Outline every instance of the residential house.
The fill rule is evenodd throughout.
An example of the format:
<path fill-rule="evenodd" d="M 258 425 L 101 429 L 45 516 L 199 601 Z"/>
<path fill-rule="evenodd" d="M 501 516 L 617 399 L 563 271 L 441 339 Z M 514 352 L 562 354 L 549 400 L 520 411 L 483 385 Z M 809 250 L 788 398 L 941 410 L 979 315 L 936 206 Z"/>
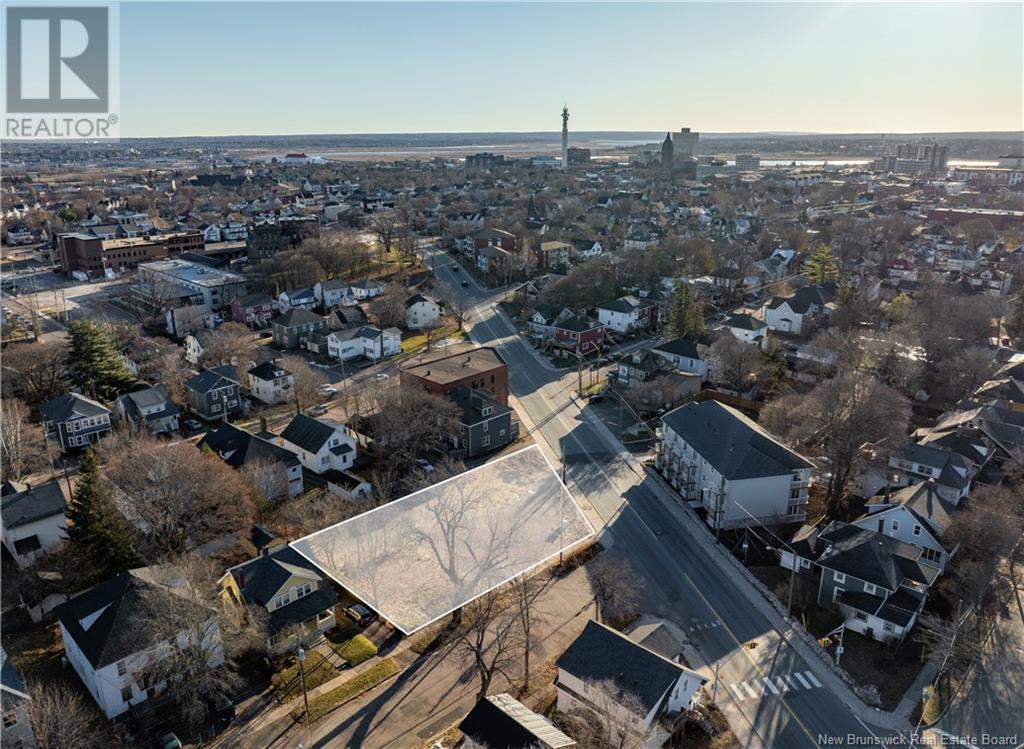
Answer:
<path fill-rule="evenodd" d="M 600 719 L 612 722 L 638 738 L 671 734 L 676 720 L 693 706 L 701 688 L 707 681 L 703 676 L 632 641 L 625 635 L 603 624 L 590 620 L 577 638 L 557 660 L 557 707 L 560 712 L 597 713 Z"/>
<path fill-rule="evenodd" d="M 708 367 L 707 362 L 703 357 L 702 347 L 707 349 L 694 339 L 685 337 L 671 340 L 652 346 L 650 351 L 672 363 L 676 369 L 686 372 L 690 372 L 699 375 L 703 381 L 708 379 Z"/>
<path fill-rule="evenodd" d="M 401 352 L 401 331 L 395 327 L 382 330 L 372 325 L 364 325 L 360 327 L 334 331 L 326 335 L 327 353 L 331 358 L 346 361 L 361 357 L 376 361 L 396 355 Z"/>
<path fill-rule="evenodd" d="M 458 420 L 458 432 L 450 435 L 451 447 L 465 458 L 472 458 L 502 448 L 515 441 L 518 436 L 518 423 L 512 408 L 497 402 L 491 394 L 484 389 L 475 389 L 462 387 L 451 391 L 448 396 L 460 409 Z"/>
<path fill-rule="evenodd" d="M 441 321 L 443 314 L 443 309 L 437 301 L 421 294 L 416 294 L 405 300 L 405 313 L 406 327 L 410 330 L 419 330 L 435 326 Z"/>
<path fill-rule="evenodd" d="M 985 268 L 979 271 L 962 274 L 961 278 L 966 281 L 969 285 L 987 295 L 999 297 L 1008 295 L 1012 287 L 1013 274 L 992 268 Z"/>
<path fill-rule="evenodd" d="M 746 313 L 732 313 L 725 320 L 722 327 L 739 340 L 749 343 L 760 343 L 767 336 L 769 327 L 764 321 Z"/>
<path fill-rule="evenodd" d="M 262 291 L 242 296 L 237 296 L 232 299 L 231 304 L 232 319 L 253 329 L 264 329 L 274 315 L 276 305 L 274 300 Z"/>
<path fill-rule="evenodd" d="M 627 334 L 652 328 L 657 323 L 657 308 L 653 302 L 641 299 L 632 295 L 627 295 L 611 301 L 603 303 L 597 306 L 598 322 L 607 329 L 622 334 Z"/>
<path fill-rule="evenodd" d="M 268 405 L 273 405 L 288 402 L 293 396 L 294 375 L 286 370 L 275 361 L 267 361 L 253 367 L 247 371 L 250 394 L 255 398 Z"/>
<path fill-rule="evenodd" d="M 339 307 L 326 316 L 327 330 L 333 331 L 358 328 L 369 324 L 369 319 L 364 309 L 357 305 Z"/>
<path fill-rule="evenodd" d="M 553 337 L 550 342 L 554 347 L 573 351 L 579 354 L 584 355 L 597 351 L 604 345 L 606 336 L 604 326 L 600 323 L 587 317 L 578 315 L 571 315 L 559 319 L 552 325 Z"/>
<path fill-rule="evenodd" d="M 318 282 L 314 285 L 313 290 L 316 300 L 323 309 L 327 309 L 338 306 L 355 304 L 355 297 L 350 288 L 349 284 L 339 279 L 332 279 Z"/>
<path fill-rule="evenodd" d="M 287 290 L 281 293 L 278 298 L 278 306 L 282 313 L 292 310 L 311 310 L 317 306 L 317 299 L 313 288 L 302 288 L 298 289 Z"/>
<path fill-rule="evenodd" d="M 334 628 L 336 624 L 335 608 L 339 601 L 338 592 L 330 585 L 328 576 L 289 544 L 270 546 L 258 557 L 228 569 L 219 582 L 222 597 L 227 601 L 244 607 L 259 607 L 267 611 L 268 647 L 277 652 L 294 648 L 298 641 L 309 641 Z"/>
<path fill-rule="evenodd" d="M 346 470 L 352 467 L 356 457 L 356 440 L 344 425 L 324 420 L 317 419 L 301 414 L 296 414 L 280 436 L 280 444 L 286 449 L 296 454 L 304 467 L 318 475 L 330 470 Z"/>
<path fill-rule="evenodd" d="M 377 297 L 384 293 L 385 287 L 384 283 L 376 279 L 369 279 L 362 281 L 356 282 L 350 285 L 351 292 L 354 298 L 357 302 Z"/>
<path fill-rule="evenodd" d="M 324 334 L 326 330 L 326 323 L 324 318 L 306 309 L 291 309 L 278 317 L 271 320 L 271 325 L 274 344 L 280 348 L 289 349 L 301 348 L 305 339 L 314 334 Z"/>
<path fill-rule="evenodd" d="M 118 421 L 124 421 L 137 431 L 144 427 L 152 434 L 171 434 L 178 431 L 178 416 L 182 411 L 171 399 L 164 385 L 140 385 L 131 392 L 118 396 L 114 409 L 114 418 Z"/>
<path fill-rule="evenodd" d="M 818 605 L 835 609 L 844 616 L 846 627 L 878 641 L 888 643 L 901 641 L 912 628 L 924 605 L 928 590 L 940 573 L 939 567 L 924 563 L 920 548 L 875 531 L 833 520 L 819 535 L 821 551 L 816 564 L 821 569 L 818 596 Z"/>
<path fill-rule="evenodd" d="M 802 521 L 805 517 L 813 465 L 808 460 L 783 445 L 760 426 L 732 408 L 713 400 L 691 402 L 662 416 L 662 438 L 657 446 L 656 465 L 664 477 L 694 507 L 705 511 L 712 527 L 744 527 L 752 523 L 761 524 Z"/>
<path fill-rule="evenodd" d="M 487 246 L 477 250 L 476 261 L 477 267 L 484 273 L 510 272 L 514 255 L 498 246 Z"/>
<path fill-rule="evenodd" d="M 634 408 L 642 413 L 655 411 L 662 408 L 671 408 L 684 398 L 700 391 L 703 378 L 697 373 L 680 371 L 668 360 L 648 349 L 642 349 L 625 355 L 619 360 L 617 372 L 617 382 L 624 395 Z"/>
<path fill-rule="evenodd" d="M 568 243 L 556 240 L 541 242 L 533 251 L 538 267 L 544 268 L 563 267 L 569 265 L 570 260 L 573 250 L 573 246 Z"/>
<path fill-rule="evenodd" d="M 599 240 L 591 239 L 578 238 L 572 240 L 571 258 L 574 263 L 583 263 L 601 256 L 604 251 L 603 243 Z"/>
<path fill-rule="evenodd" d="M 557 322 L 574 316 L 573 311 L 566 307 L 542 303 L 535 306 L 527 321 L 530 337 L 542 342 L 551 342 L 554 338 L 554 330 Z"/>
<path fill-rule="evenodd" d="M 400 374 L 401 386 L 418 388 L 439 396 L 447 397 L 458 388 L 486 389 L 500 405 L 508 406 L 508 367 L 495 348 L 481 347 L 466 352 L 439 358 L 403 369 Z"/>
<path fill-rule="evenodd" d="M 373 492 L 372 484 L 360 475 L 348 470 L 338 470 L 332 469 L 321 474 L 321 478 L 325 481 L 328 492 L 349 501 L 357 501 L 371 497 Z"/>
<path fill-rule="evenodd" d="M 826 306 L 835 296 L 836 288 L 835 284 L 826 284 L 819 286 L 808 286 L 800 288 L 791 297 L 775 297 L 764 306 L 764 322 L 774 331 L 799 335 L 809 334 L 815 321 L 824 315 Z"/>
<path fill-rule="evenodd" d="M 934 480 L 935 489 L 942 498 L 956 507 L 964 497 L 968 496 L 972 482 L 978 470 L 978 466 L 962 455 L 947 449 L 930 445 L 909 443 L 896 449 L 889 457 L 888 466 L 893 470 L 889 478 L 892 484 L 898 486 L 906 486 L 928 480 Z"/>
<path fill-rule="evenodd" d="M 169 688 L 166 681 L 152 682 L 152 665 L 167 657 L 177 649 L 188 647 L 197 648 L 209 668 L 215 668 L 225 662 L 216 612 L 199 604 L 188 592 L 187 583 L 173 571 L 165 568 L 148 567 L 126 571 L 70 599 L 56 609 L 66 659 L 107 718 L 112 719 L 125 713 L 132 707 L 156 696 Z M 147 620 L 163 607 L 194 610 L 194 617 L 202 626 L 184 629 L 169 640 L 167 634 L 146 625 Z"/>
<path fill-rule="evenodd" d="M 853 521 L 853 525 L 868 530 L 872 530 L 921 549 L 921 563 L 935 566 L 941 571 L 945 569 L 950 558 L 956 553 L 958 545 L 950 541 L 948 532 L 953 522 L 954 506 L 946 501 L 937 491 L 934 481 L 929 480 L 894 491 L 887 491 L 868 500 L 865 506 L 865 514 Z"/>
<path fill-rule="evenodd" d="M 230 466 L 237 470 L 248 468 L 268 498 L 273 500 L 288 496 L 296 496 L 304 492 L 304 480 L 301 462 L 295 454 L 273 442 L 272 436 L 264 432 L 255 434 L 227 423 L 222 423 L 218 427 L 207 432 L 198 443 L 198 448 L 208 447 Z"/>
<path fill-rule="evenodd" d="M 481 698 L 458 726 L 463 738 L 455 747 L 487 747 L 495 749 L 563 749 L 576 746 L 576 742 L 557 728 L 544 716 L 534 712 L 506 692 Z"/>
<path fill-rule="evenodd" d="M 244 407 L 240 386 L 241 380 L 233 366 L 226 365 L 204 370 L 188 379 L 185 384 L 189 411 L 207 421 L 226 419 L 230 416 L 242 412 Z"/>
<path fill-rule="evenodd" d="M 89 446 L 111 433 L 111 411 L 96 401 L 73 392 L 55 397 L 40 405 L 41 422 L 47 439 L 57 445 L 61 451 L 65 453 Z"/>
<path fill-rule="evenodd" d="M 4 484 L 0 498 L 0 535 L 3 543 L 19 567 L 25 568 L 62 543 L 66 536 L 66 520 L 65 513 L 67 502 L 64 483 L 58 479 L 36 486 L 29 483 L 8 482 Z"/>
<path fill-rule="evenodd" d="M 37 745 L 30 720 L 29 705 L 31 700 L 18 672 L 4 650 L 0 645 L 0 713 L 3 725 L 3 743 L 5 747 L 9 746 L 13 749 L 36 749 Z"/>

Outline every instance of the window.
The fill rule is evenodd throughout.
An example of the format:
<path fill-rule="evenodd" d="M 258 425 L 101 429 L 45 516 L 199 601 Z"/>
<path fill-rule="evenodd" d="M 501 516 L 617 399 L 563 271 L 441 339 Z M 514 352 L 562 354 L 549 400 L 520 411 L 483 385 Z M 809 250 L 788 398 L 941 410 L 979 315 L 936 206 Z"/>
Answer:
<path fill-rule="evenodd" d="M 485 421 L 482 426 L 482 431 L 487 432 L 489 431 L 489 426 L 488 422 Z"/>
<path fill-rule="evenodd" d="M 893 519 L 890 523 L 890 528 L 892 532 L 898 532 L 900 525 L 899 520 Z"/>
<path fill-rule="evenodd" d="M 329 456 L 326 455 L 321 458 L 321 464 L 326 465 L 329 461 Z"/>
<path fill-rule="evenodd" d="M 215 413 L 220 412 L 221 408 L 220 404 L 212 404 L 211 407 L 211 412 Z"/>
<path fill-rule="evenodd" d="M 274 601 L 274 609 L 279 608 L 284 606 L 290 603 L 291 599 L 290 592 L 278 597 Z"/>
<path fill-rule="evenodd" d="M 885 622 L 884 621 L 883 626 L 884 631 L 889 632 L 894 632 L 895 628 L 893 624 L 889 622 Z"/>
<path fill-rule="evenodd" d="M 490 444 L 490 436 L 488 435 L 484 435 L 481 442 L 482 447 L 488 447 Z"/>
<path fill-rule="evenodd" d="M 936 562 L 941 561 L 942 553 L 943 552 L 928 548 L 922 549 L 922 558 L 928 561 Z"/>
<path fill-rule="evenodd" d="M 305 583 L 295 589 L 296 593 L 296 600 L 310 594 L 313 590 L 313 586 L 312 583 Z"/>
<path fill-rule="evenodd" d="M 811 567 L 811 563 L 809 559 L 801 558 L 800 560 L 800 564 L 801 568 L 808 569 Z"/>
<path fill-rule="evenodd" d="M 865 614 L 861 612 L 855 612 L 855 619 L 866 622 L 867 618 Z"/>
<path fill-rule="evenodd" d="M 130 701 L 133 696 L 133 690 L 131 685 L 121 688 L 121 697 L 124 702 Z"/>
<path fill-rule="evenodd" d="M 493 411 L 493 406 L 484 406 L 481 411 L 482 416 L 488 416 L 492 415 Z"/>
<path fill-rule="evenodd" d="M 123 660 L 117 663 L 117 672 L 119 676 L 124 676 L 127 672 L 126 664 Z"/>
<path fill-rule="evenodd" d="M 921 526 L 918 524 L 914 524 L 912 532 L 914 536 L 920 536 L 921 534 Z"/>
<path fill-rule="evenodd" d="M 875 595 L 877 592 L 877 588 L 874 584 L 865 583 L 864 592 L 871 595 Z"/>
<path fill-rule="evenodd" d="M 332 611 L 329 609 L 323 611 L 318 614 L 317 619 L 318 622 L 322 622 L 328 620 L 332 615 Z"/>
<path fill-rule="evenodd" d="M 837 571 L 834 574 L 834 581 L 837 583 L 846 583 L 846 575 Z"/>
<path fill-rule="evenodd" d="M 4 714 L 2 723 L 4 728 L 11 728 L 17 725 L 18 721 L 16 713 L 13 711 Z"/>
<path fill-rule="evenodd" d="M 787 506 L 787 515 L 794 515 L 799 513 L 803 510 L 804 506 L 803 502 L 794 502 L 790 501 Z"/>

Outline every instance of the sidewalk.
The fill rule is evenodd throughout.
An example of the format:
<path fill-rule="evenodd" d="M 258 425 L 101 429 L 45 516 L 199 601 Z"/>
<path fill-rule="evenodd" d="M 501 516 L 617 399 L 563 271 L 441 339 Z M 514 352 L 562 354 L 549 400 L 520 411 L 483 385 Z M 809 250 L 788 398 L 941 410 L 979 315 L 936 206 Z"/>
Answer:
<path fill-rule="evenodd" d="M 817 678 L 839 698 L 859 720 L 897 731 L 907 730 L 909 710 L 904 713 L 904 703 L 910 700 L 906 696 L 895 711 L 887 712 L 865 705 L 854 692 L 851 686 L 813 639 L 799 624 L 790 621 L 779 609 L 782 605 L 769 592 L 758 589 L 759 584 L 740 562 L 714 541 L 711 530 L 687 507 L 683 506 L 677 495 L 653 469 L 645 469 L 659 491 L 655 492 L 665 508 L 690 529 L 691 538 L 710 556 L 718 559 L 720 568 L 746 596 L 751 605 L 764 615 L 783 639 L 801 656 Z"/>

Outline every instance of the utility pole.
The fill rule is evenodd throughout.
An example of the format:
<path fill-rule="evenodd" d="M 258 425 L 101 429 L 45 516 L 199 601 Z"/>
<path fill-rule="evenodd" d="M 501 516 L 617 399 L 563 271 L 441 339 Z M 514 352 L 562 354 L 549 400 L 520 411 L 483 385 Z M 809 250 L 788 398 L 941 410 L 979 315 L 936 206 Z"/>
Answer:
<path fill-rule="evenodd" d="M 308 695 L 304 672 L 304 668 L 305 652 L 301 645 L 300 633 L 296 633 L 297 651 L 297 657 L 299 662 L 301 683 L 303 691 L 304 705 L 304 719 L 307 735 L 309 731 L 309 718 Z"/>
<path fill-rule="evenodd" d="M 725 487 L 725 481 L 724 476 L 720 480 L 720 484 L 716 499 L 715 508 L 715 540 L 717 544 L 719 541 L 721 525 L 721 516 L 723 511 L 723 507 Z"/>

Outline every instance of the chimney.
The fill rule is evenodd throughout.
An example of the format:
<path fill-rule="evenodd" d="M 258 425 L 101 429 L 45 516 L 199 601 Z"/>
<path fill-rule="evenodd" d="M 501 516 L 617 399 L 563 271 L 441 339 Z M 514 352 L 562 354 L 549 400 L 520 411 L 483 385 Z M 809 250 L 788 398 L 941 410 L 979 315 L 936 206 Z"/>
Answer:
<path fill-rule="evenodd" d="M 268 432 L 267 425 L 267 421 L 266 417 L 262 416 L 260 418 L 260 428 L 261 432 Z"/>

